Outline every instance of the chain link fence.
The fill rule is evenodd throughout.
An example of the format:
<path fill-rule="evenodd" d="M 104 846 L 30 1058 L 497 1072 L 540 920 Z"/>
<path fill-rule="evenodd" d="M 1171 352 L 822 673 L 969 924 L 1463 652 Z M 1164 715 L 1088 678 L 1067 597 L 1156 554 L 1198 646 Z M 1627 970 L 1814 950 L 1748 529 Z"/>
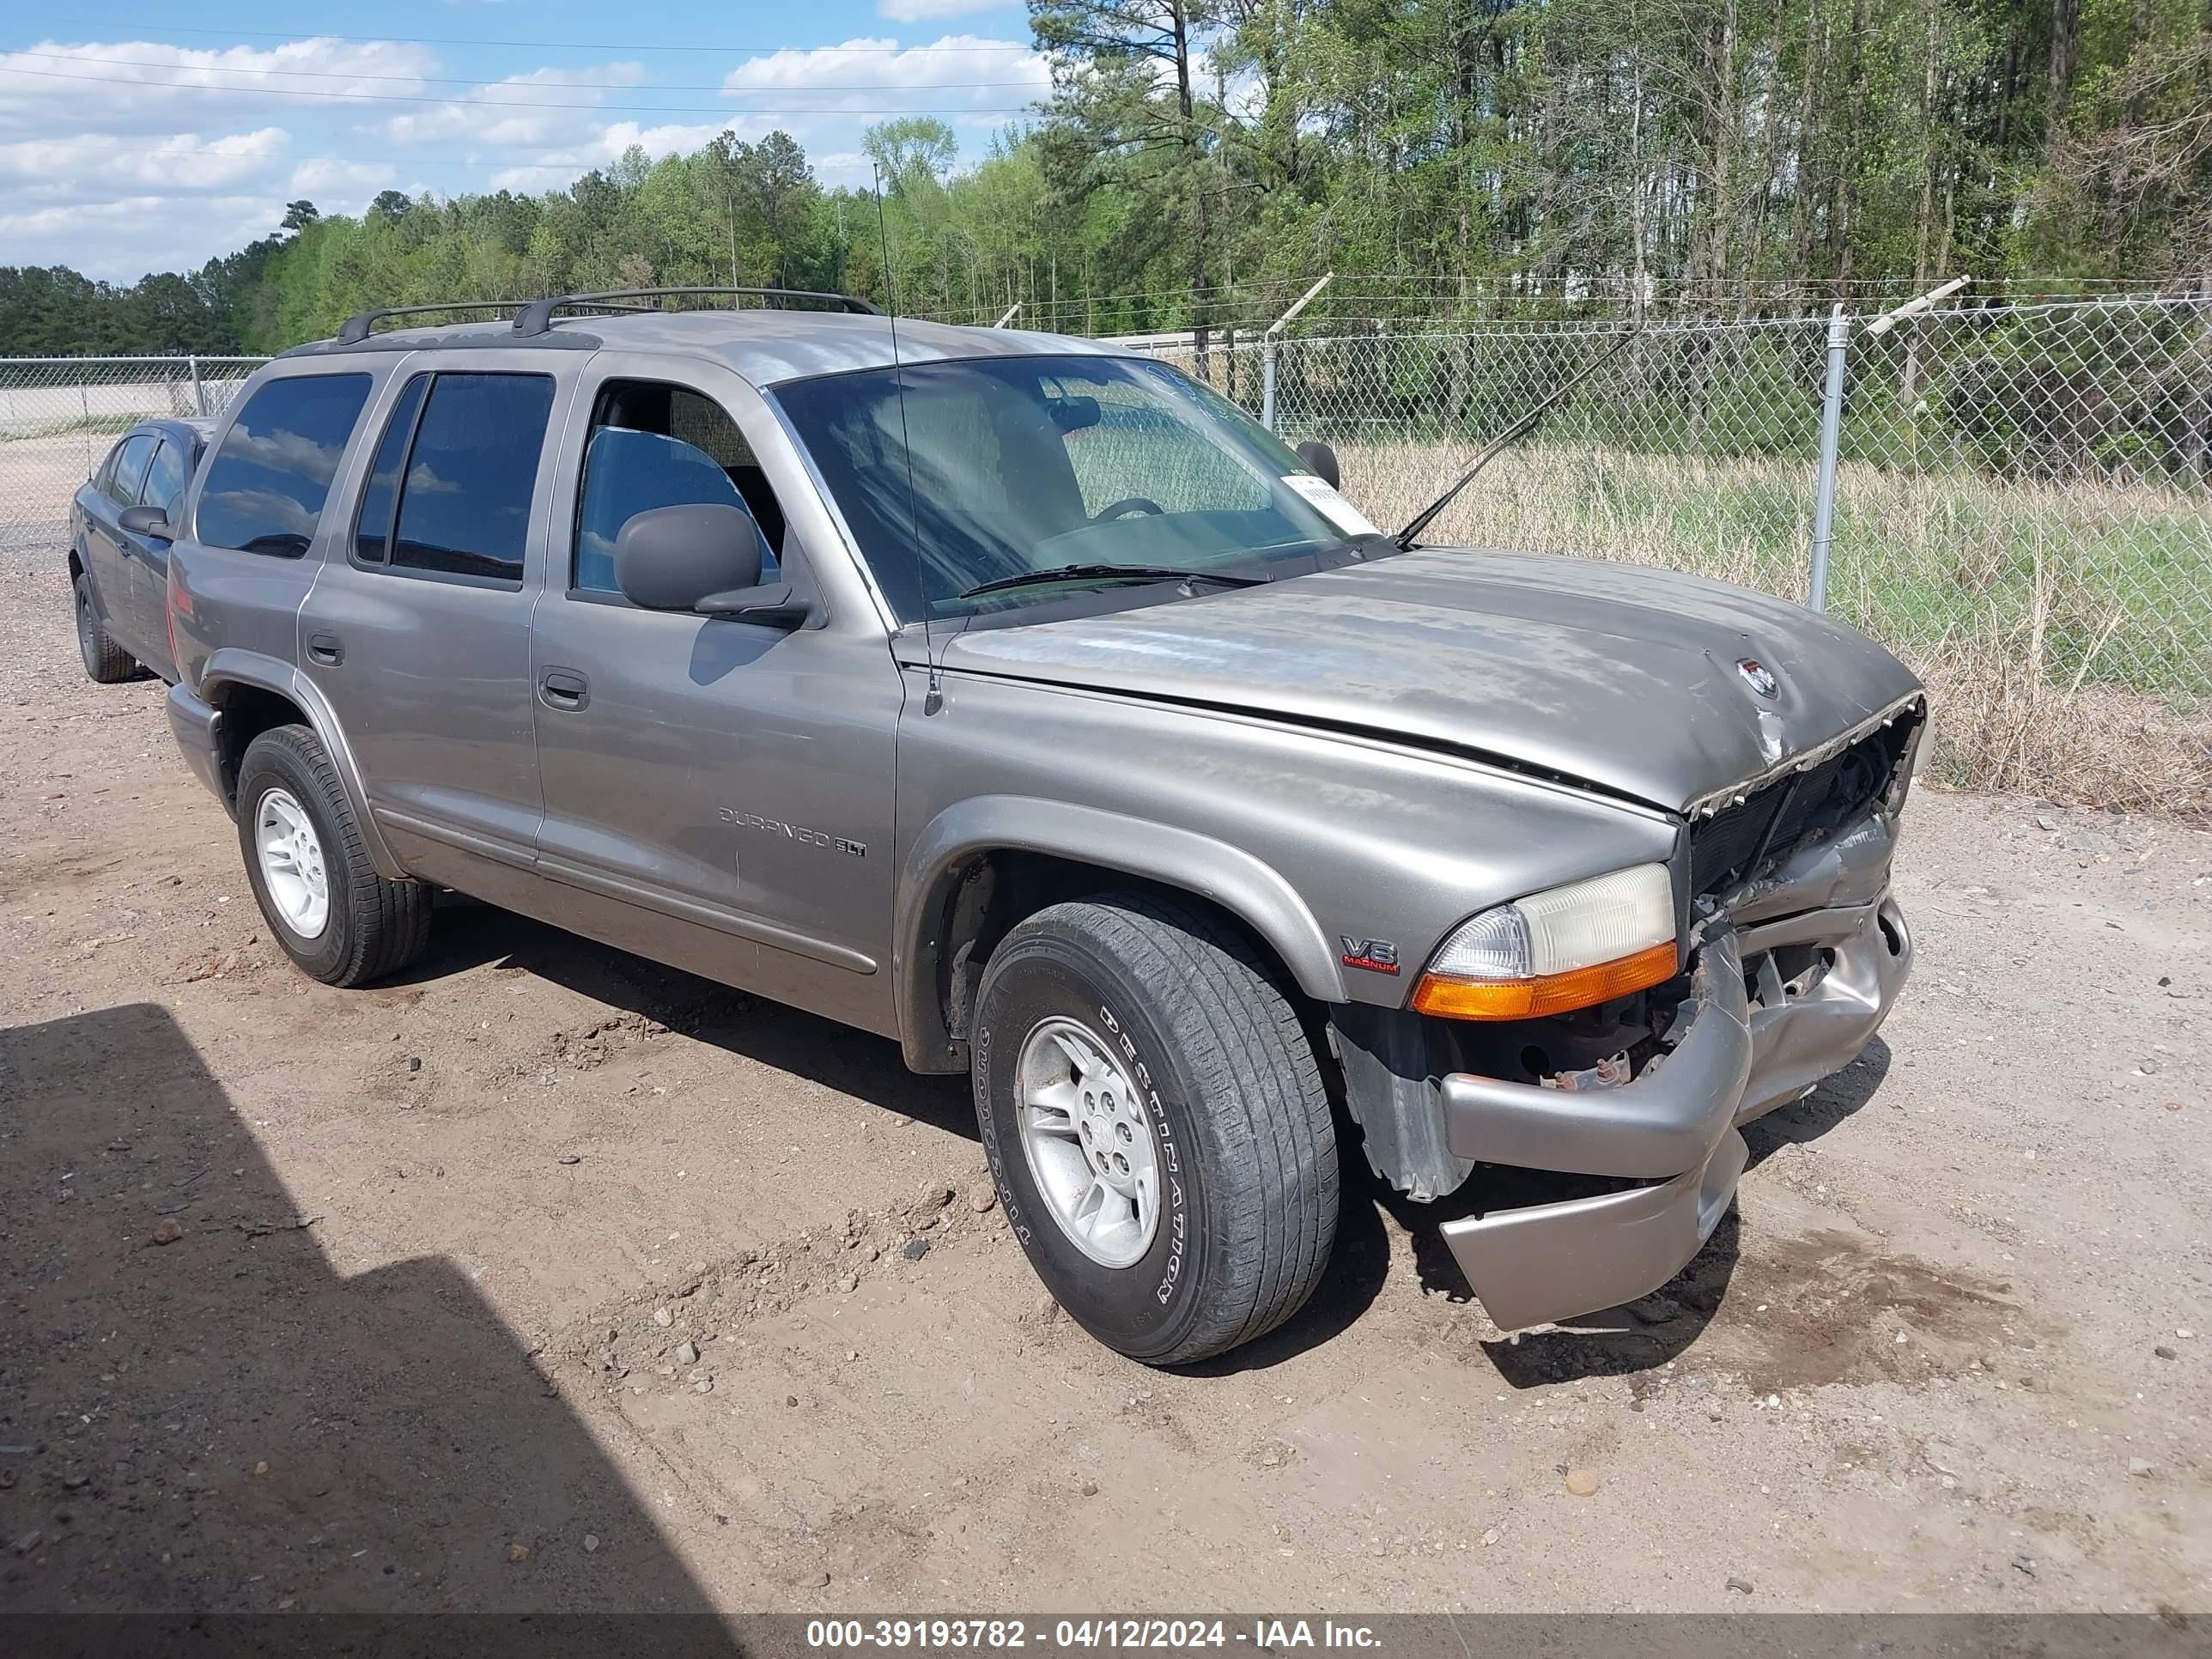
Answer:
<path fill-rule="evenodd" d="M 1509 447 L 1427 532 L 1427 541 L 1601 556 L 1680 568 L 1806 599 L 1823 472 L 1834 486 L 1828 608 L 1899 652 L 1929 681 L 1937 709 L 1933 764 L 1948 781 L 2112 806 L 2212 815 L 2212 300 L 1948 308 L 1904 320 L 1880 335 L 1847 318 L 1831 354 L 1828 318 L 1735 322 L 1501 322 L 1455 330 L 1379 329 L 1194 349 L 1187 336 L 1145 344 L 1272 423 L 1286 441 L 1325 440 L 1339 454 L 1346 493 L 1386 530 L 1404 525 L 1490 441 L 1588 369 L 1533 433 Z M 1832 372 L 1840 378 L 1840 421 L 1824 444 L 1823 405 Z"/>
<path fill-rule="evenodd" d="M 1666 564 L 1804 599 L 1824 473 L 1833 489 L 1829 608 L 1903 654 L 1929 682 L 1937 712 L 1933 764 L 1948 781 L 2094 804 L 2212 816 L 2212 299 L 1952 307 L 1909 319 L 1877 336 L 1858 318 L 1831 337 L 1826 317 L 1735 322 L 1511 321 L 1426 329 L 1401 320 L 1276 339 L 1215 337 L 1201 356 L 1187 337 L 1152 337 L 1141 343 L 1273 423 L 1288 441 L 1322 438 L 1338 451 L 1346 493 L 1386 530 L 1405 524 L 1488 443 L 1587 368 L 1534 433 L 1512 444 L 1428 532 L 1427 539 Z M 60 547 L 71 494 L 132 420 L 220 409 L 260 359 L 0 360 L 0 549 Z M 1825 435 L 1822 408 L 1832 375 L 1840 378 L 1839 421 Z"/>
<path fill-rule="evenodd" d="M 104 459 L 117 435 L 141 419 L 218 413 L 264 357 L 160 357 L 0 359 L 0 553 L 63 546 L 71 497 Z"/>

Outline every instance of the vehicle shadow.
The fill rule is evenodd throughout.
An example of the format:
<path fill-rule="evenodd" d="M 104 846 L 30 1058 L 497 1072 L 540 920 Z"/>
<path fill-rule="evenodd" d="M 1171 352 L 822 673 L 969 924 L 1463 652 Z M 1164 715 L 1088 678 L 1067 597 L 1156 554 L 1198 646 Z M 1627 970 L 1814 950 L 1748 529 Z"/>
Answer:
<path fill-rule="evenodd" d="M 162 1008 L 139 1004 L 0 1032 L 0 1610 L 10 1614 L 108 1612 L 399 1613 L 687 1613 L 686 1651 L 733 1652 L 706 1592 L 526 1348 L 456 1267 L 441 1259 L 404 1260 L 349 1275 L 333 1266 L 319 1216 L 288 1189 L 186 1037 Z"/>
<path fill-rule="evenodd" d="M 897 1042 L 595 942 L 494 906 L 462 902 L 441 907 L 429 951 L 406 972 L 384 983 L 397 986 L 437 981 L 490 963 L 521 969 L 738 1056 L 784 1071 L 975 1142 L 980 1139 L 966 1078 L 918 1075 L 906 1069 Z"/>

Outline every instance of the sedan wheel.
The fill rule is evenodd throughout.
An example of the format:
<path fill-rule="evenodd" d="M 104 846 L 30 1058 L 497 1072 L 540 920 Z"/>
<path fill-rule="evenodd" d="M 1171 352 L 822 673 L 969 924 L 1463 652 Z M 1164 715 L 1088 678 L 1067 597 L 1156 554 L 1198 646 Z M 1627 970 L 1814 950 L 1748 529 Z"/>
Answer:
<path fill-rule="evenodd" d="M 131 678 L 138 669 L 136 661 L 108 636 L 99 614 L 88 575 L 77 574 L 73 582 L 76 631 L 82 663 L 88 678 L 100 684 L 114 684 Z"/>

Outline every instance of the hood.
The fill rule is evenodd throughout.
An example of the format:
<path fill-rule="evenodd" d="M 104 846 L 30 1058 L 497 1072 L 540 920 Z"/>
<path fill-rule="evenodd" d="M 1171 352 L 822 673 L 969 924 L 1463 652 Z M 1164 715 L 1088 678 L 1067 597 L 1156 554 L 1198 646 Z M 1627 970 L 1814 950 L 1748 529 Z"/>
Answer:
<path fill-rule="evenodd" d="M 1917 689 L 1916 678 L 1882 647 L 1832 619 L 1769 595 L 1671 571 L 1564 556 L 1425 550 L 1260 586 L 1084 618 L 965 631 L 942 647 L 943 667 L 1227 708 L 1395 736 L 1582 782 L 1672 811 L 1768 769 L 1885 710 Z M 1773 697 L 1761 696 L 1738 664 L 1761 664 L 1779 683 Z"/>

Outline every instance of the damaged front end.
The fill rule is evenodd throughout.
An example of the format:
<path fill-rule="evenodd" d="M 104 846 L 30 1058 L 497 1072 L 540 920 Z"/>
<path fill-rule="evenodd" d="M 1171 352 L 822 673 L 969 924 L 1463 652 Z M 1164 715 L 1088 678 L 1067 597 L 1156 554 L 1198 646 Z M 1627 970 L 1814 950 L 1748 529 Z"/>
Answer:
<path fill-rule="evenodd" d="M 1911 939 L 1888 886 L 1898 822 L 1922 712 L 1917 703 L 1770 776 L 1741 786 L 1692 812 L 1680 848 L 1690 902 L 1682 974 L 1644 992 L 1549 1019 L 1492 1023 L 1426 1018 L 1407 1011 L 1346 1009 L 1335 1020 L 1348 1097 L 1377 1171 L 1414 1198 L 1442 1197 L 1486 1164 L 1572 1176 L 1573 1195 L 1445 1221 L 1441 1234 L 1492 1320 L 1507 1329 L 1573 1317 L 1632 1300 L 1659 1287 L 1691 1260 L 1725 1212 L 1747 1157 L 1740 1126 L 1796 1098 L 1854 1060 L 1886 1018 L 1911 970 Z"/>

